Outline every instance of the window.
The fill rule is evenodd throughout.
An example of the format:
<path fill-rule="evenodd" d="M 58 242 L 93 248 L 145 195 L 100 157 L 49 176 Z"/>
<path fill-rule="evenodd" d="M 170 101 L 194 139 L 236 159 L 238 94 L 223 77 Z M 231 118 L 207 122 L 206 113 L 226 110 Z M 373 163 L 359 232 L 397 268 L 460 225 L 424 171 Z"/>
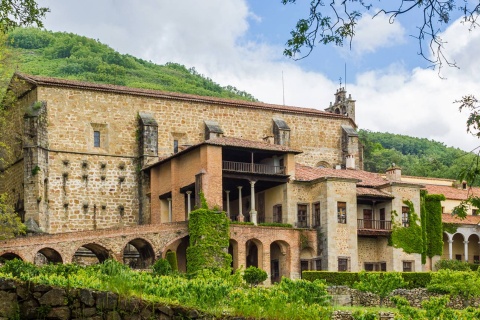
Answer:
<path fill-rule="evenodd" d="M 308 226 L 308 221 L 307 216 L 308 206 L 305 204 L 298 204 L 297 207 L 297 227 L 302 228 L 307 228 Z"/>
<path fill-rule="evenodd" d="M 413 265 L 412 261 L 403 261 L 403 272 L 412 272 L 413 270 Z"/>
<path fill-rule="evenodd" d="M 94 147 L 99 148 L 101 146 L 100 143 L 100 131 L 94 131 Z"/>
<path fill-rule="evenodd" d="M 338 270 L 339 272 L 348 271 L 348 258 L 338 258 Z"/>
<path fill-rule="evenodd" d="M 461 261 L 462 261 L 462 255 L 460 254 L 456 254 L 455 257 L 456 260 Z"/>
<path fill-rule="evenodd" d="M 314 260 L 315 266 L 315 270 L 322 270 L 322 260 L 320 259 L 316 259 L 318 260 Z"/>
<path fill-rule="evenodd" d="M 310 270 L 310 266 L 308 265 L 310 265 L 308 260 L 301 260 L 301 275 L 303 279 L 303 271 L 306 271 Z"/>
<path fill-rule="evenodd" d="M 472 214 L 473 216 L 477 216 L 478 215 L 478 211 L 477 210 L 479 209 L 472 209 Z"/>
<path fill-rule="evenodd" d="M 365 271 L 386 271 L 386 262 L 366 262 L 365 261 L 364 266 Z"/>
<path fill-rule="evenodd" d="M 473 263 L 476 264 L 480 264 L 480 256 L 478 255 L 474 255 L 473 258 Z"/>
<path fill-rule="evenodd" d="M 318 202 L 313 204 L 313 222 L 312 227 L 316 227 L 320 226 L 320 203 Z"/>
<path fill-rule="evenodd" d="M 273 222 L 276 223 L 282 223 L 282 205 L 280 204 L 278 204 L 273 206 Z"/>
<path fill-rule="evenodd" d="M 337 207 L 338 223 L 346 224 L 346 202 L 337 202 Z"/>
<path fill-rule="evenodd" d="M 409 225 L 409 207 L 405 206 L 403 206 L 402 209 L 402 226 L 404 227 L 408 227 Z"/>
<path fill-rule="evenodd" d="M 375 270 L 374 265 L 373 263 L 365 263 L 364 266 L 365 271 L 373 271 Z"/>
<path fill-rule="evenodd" d="M 179 149 L 178 142 L 178 140 L 174 140 L 173 151 L 174 153 L 178 153 Z"/>

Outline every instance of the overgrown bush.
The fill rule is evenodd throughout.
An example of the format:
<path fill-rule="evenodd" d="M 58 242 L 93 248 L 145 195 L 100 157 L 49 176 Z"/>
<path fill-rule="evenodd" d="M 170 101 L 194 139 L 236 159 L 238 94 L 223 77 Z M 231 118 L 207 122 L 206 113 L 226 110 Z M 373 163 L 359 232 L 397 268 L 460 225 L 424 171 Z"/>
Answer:
<path fill-rule="evenodd" d="M 469 263 L 463 261 L 455 260 L 438 260 L 434 267 L 435 267 L 436 271 L 445 269 L 457 271 L 471 271 L 471 267 L 470 267 Z"/>
<path fill-rule="evenodd" d="M 396 272 L 363 272 L 358 273 L 359 281 L 354 283 L 353 287 L 361 291 L 373 293 L 378 295 L 380 299 L 380 307 L 382 307 L 385 298 L 394 290 L 405 286 L 405 282 L 402 277 L 400 273 Z"/>
<path fill-rule="evenodd" d="M 405 287 L 407 289 L 422 288 L 426 288 L 427 286 L 430 282 L 432 273 L 430 272 L 402 272 L 401 274 L 405 282 L 406 282 Z"/>
<path fill-rule="evenodd" d="M 172 273 L 172 268 L 170 264 L 167 260 L 163 258 L 159 258 L 152 266 L 153 275 L 162 276 L 168 275 Z"/>
<path fill-rule="evenodd" d="M 432 278 L 430 284 L 426 287 L 429 291 L 438 293 L 447 294 L 454 296 L 459 296 L 467 302 L 471 298 L 480 296 L 480 276 L 479 272 L 467 271 L 455 271 L 444 269 L 432 274 Z"/>
<path fill-rule="evenodd" d="M 171 267 L 172 272 L 178 272 L 178 265 L 176 252 L 172 251 L 168 251 L 166 254 L 166 259 L 169 263 Z"/>
<path fill-rule="evenodd" d="M 268 273 L 263 270 L 253 266 L 250 266 L 244 271 L 243 276 L 244 281 L 249 284 L 252 286 L 255 286 L 261 283 L 266 280 L 268 276 L 267 274 Z"/>

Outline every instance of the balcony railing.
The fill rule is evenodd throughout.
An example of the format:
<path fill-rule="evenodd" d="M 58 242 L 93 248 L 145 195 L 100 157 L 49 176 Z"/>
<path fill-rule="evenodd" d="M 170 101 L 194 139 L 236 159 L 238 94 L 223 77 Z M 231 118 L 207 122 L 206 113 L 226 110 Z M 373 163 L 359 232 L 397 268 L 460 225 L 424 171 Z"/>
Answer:
<path fill-rule="evenodd" d="M 239 172 L 257 173 L 264 174 L 278 174 L 285 175 L 285 166 L 274 166 L 262 164 L 251 163 L 239 162 L 227 161 L 223 161 L 223 170 Z"/>
<path fill-rule="evenodd" d="M 357 219 L 358 230 L 359 229 L 382 230 L 391 230 L 391 221 L 381 220 L 358 219 Z"/>

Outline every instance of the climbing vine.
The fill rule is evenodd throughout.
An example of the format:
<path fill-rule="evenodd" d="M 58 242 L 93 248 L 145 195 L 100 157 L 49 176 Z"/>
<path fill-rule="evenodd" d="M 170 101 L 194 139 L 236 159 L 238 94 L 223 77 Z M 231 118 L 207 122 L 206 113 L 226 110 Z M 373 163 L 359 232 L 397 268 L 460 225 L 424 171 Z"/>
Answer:
<path fill-rule="evenodd" d="M 392 213 L 392 233 L 390 239 L 389 244 L 396 248 L 401 248 L 407 253 L 417 253 L 421 254 L 424 250 L 423 244 L 422 229 L 419 219 L 418 215 L 414 211 L 413 203 L 406 199 L 403 203 L 409 207 L 408 226 L 405 227 L 401 225 L 401 220 L 399 223 L 398 215 L 395 210 Z"/>
<path fill-rule="evenodd" d="M 455 234 L 457 231 L 458 226 L 456 224 L 450 223 L 443 223 L 443 231 L 448 233 L 451 234 Z"/>
<path fill-rule="evenodd" d="M 443 237 L 442 214 L 442 210 L 441 201 L 444 201 L 446 199 L 444 195 L 440 194 L 426 194 L 425 197 L 426 221 L 426 232 L 428 235 L 426 249 L 426 254 L 429 258 L 437 255 L 441 255 L 443 251 Z"/>
<path fill-rule="evenodd" d="M 421 220 L 422 232 L 423 248 L 421 257 L 422 261 L 422 264 L 426 264 L 427 242 L 428 244 L 427 233 L 427 212 L 425 204 L 425 198 L 427 194 L 427 190 L 421 190 L 420 193 L 420 200 Z"/>
<path fill-rule="evenodd" d="M 219 211 L 206 208 L 207 204 L 202 193 L 201 196 L 202 208 L 195 210 L 190 213 L 189 226 L 190 246 L 187 250 L 187 272 L 192 273 L 204 269 L 225 269 L 230 268 L 232 257 L 228 254 L 229 240 L 229 220 L 224 212 Z"/>

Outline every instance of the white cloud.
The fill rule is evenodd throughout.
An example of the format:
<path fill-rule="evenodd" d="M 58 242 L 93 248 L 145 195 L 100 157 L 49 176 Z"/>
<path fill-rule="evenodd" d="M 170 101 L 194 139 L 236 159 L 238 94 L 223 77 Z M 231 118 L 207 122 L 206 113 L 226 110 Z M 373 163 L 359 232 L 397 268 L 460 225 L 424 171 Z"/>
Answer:
<path fill-rule="evenodd" d="M 389 17 L 383 14 L 380 14 L 375 17 L 368 13 L 365 13 L 358 22 L 355 31 L 355 35 L 352 42 L 352 48 L 354 53 L 358 55 L 375 52 L 380 48 L 392 47 L 401 44 L 405 42 L 405 30 L 398 20 L 394 23 L 389 23 Z"/>

